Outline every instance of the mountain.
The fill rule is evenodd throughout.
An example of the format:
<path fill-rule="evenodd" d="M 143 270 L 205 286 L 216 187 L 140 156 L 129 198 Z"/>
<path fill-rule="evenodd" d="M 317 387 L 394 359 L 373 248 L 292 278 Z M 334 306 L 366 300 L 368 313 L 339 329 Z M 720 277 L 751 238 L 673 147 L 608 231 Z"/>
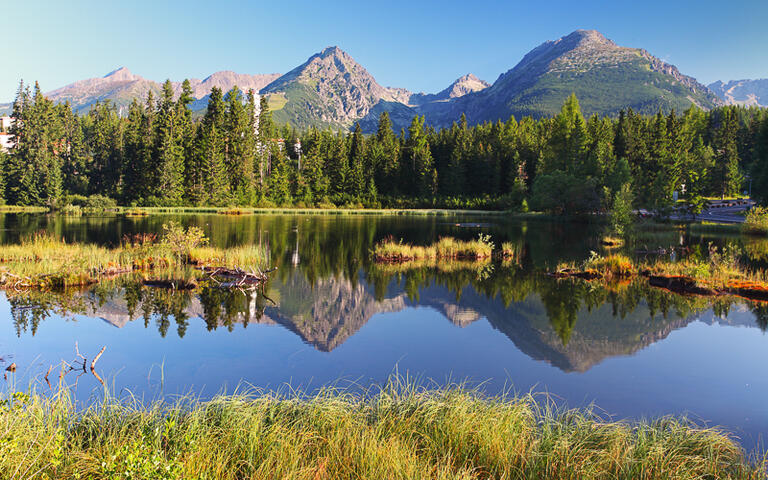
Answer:
<path fill-rule="evenodd" d="M 46 93 L 47 97 L 58 103 L 69 102 L 77 113 L 87 113 L 91 106 L 100 101 L 110 100 L 118 109 L 123 114 L 127 112 L 127 107 L 134 98 L 144 99 L 150 90 L 157 94 L 160 90 L 160 84 L 143 78 L 130 72 L 127 68 L 123 67 L 109 73 L 103 77 L 81 80 L 52 91 Z"/>
<path fill-rule="evenodd" d="M 730 102 L 753 104 L 768 102 L 768 80 L 731 82 L 713 84 L 721 93 L 722 99 L 705 86 L 642 49 L 619 46 L 595 30 L 578 30 L 557 40 L 545 42 L 532 50 L 513 68 L 504 73 L 491 85 L 469 73 L 436 94 L 413 93 L 403 88 L 384 87 L 363 67 L 339 47 L 326 48 L 286 74 L 246 75 L 228 71 L 218 72 L 202 80 L 190 79 L 196 100 L 191 107 L 200 112 L 207 104 L 207 95 L 213 85 L 226 91 L 236 84 L 243 90 L 254 89 L 267 96 L 276 121 L 304 129 L 310 126 L 349 129 L 358 121 L 366 132 L 375 131 L 380 113 L 388 111 L 396 129 L 408 126 L 414 115 L 425 115 L 429 124 L 437 127 L 448 126 L 465 113 L 470 124 L 530 115 L 537 118 L 557 114 L 568 95 L 575 92 L 585 114 L 616 115 L 621 110 L 629 107 L 641 113 L 652 114 L 658 111 L 682 111 L 693 105 L 708 109 Z M 144 98 L 149 90 L 159 92 L 161 84 L 142 78 L 122 67 L 103 77 L 80 81 L 48 93 L 49 97 L 58 102 L 69 101 L 77 112 L 85 112 L 98 100 L 111 100 L 123 112 L 134 97 Z"/>
<path fill-rule="evenodd" d="M 530 51 L 515 67 L 503 74 L 488 88 L 461 97 L 432 112 L 428 120 L 434 125 L 447 125 L 465 112 L 471 124 L 485 121 L 506 120 L 511 115 L 541 117 L 556 114 L 569 94 L 575 92 L 585 114 L 615 115 L 622 109 L 629 107 L 643 113 L 654 113 L 660 109 L 681 111 L 695 104 L 706 110 L 724 103 L 706 87 L 691 77 L 681 74 L 675 66 L 665 63 L 642 49 L 619 46 L 595 30 L 578 30 L 555 41 L 548 41 Z"/>
<path fill-rule="evenodd" d="M 304 63 L 279 78 L 264 88 L 262 94 L 267 95 L 275 120 L 282 123 L 289 122 L 294 126 L 301 128 L 312 126 L 349 128 L 358 120 L 368 115 L 375 106 L 383 102 L 401 104 L 411 95 L 403 89 L 389 89 L 379 85 L 371 74 L 344 51 L 337 47 L 329 47 L 312 56 Z"/>
<path fill-rule="evenodd" d="M 76 113 L 86 114 L 96 102 L 108 100 L 117 107 L 120 114 L 126 114 L 128 107 L 134 98 L 144 101 L 150 89 L 156 96 L 161 92 L 162 84 L 134 74 L 125 67 L 121 67 L 102 77 L 94 78 L 78 81 L 44 94 L 56 103 L 69 102 Z M 210 90 L 214 85 L 227 92 L 236 85 L 243 91 L 252 89 L 257 92 L 280 76 L 279 74 L 262 74 L 256 75 L 240 74 L 230 71 L 219 71 L 202 80 L 198 79 L 190 79 L 194 97 L 202 102 L 198 101 L 193 104 L 193 109 L 205 108 Z M 178 94 L 181 88 L 181 82 L 173 82 L 174 91 Z M 7 109 L 9 105 L 0 105 L 0 110 Z"/>
<path fill-rule="evenodd" d="M 257 93 L 280 76 L 278 73 L 253 75 L 236 73 L 231 71 L 219 71 L 202 80 L 194 79 L 190 79 L 194 97 L 198 99 L 202 99 L 210 94 L 211 88 L 215 86 L 220 88 L 226 93 L 236 85 L 241 91 L 246 92 L 252 89 Z M 176 83 L 176 88 L 180 89 L 181 83 Z"/>
<path fill-rule="evenodd" d="M 478 92 L 490 86 L 490 84 L 478 78 L 473 74 L 467 74 L 454 81 L 449 87 L 436 94 L 427 94 L 421 93 L 410 96 L 408 100 L 408 104 L 419 105 L 424 105 L 433 102 L 442 102 L 461 97 L 470 93 Z"/>
<path fill-rule="evenodd" d="M 768 106 L 768 79 L 758 79 L 754 80 L 740 80 L 730 81 L 726 83 L 719 81 L 713 83 L 708 86 L 714 93 L 728 105 L 733 105 L 756 106 L 764 107 Z"/>

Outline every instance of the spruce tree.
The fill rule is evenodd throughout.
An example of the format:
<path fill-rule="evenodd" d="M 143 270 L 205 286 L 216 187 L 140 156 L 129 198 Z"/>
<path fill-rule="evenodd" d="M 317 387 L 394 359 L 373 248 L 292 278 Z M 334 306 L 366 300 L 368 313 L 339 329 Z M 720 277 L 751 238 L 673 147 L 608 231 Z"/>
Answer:
<path fill-rule="evenodd" d="M 156 161 L 155 165 L 156 181 L 154 185 L 159 202 L 165 205 L 181 205 L 183 201 L 184 189 L 184 147 L 185 121 L 183 112 L 173 99 L 173 86 L 167 79 L 163 86 L 162 95 L 158 102 L 157 115 Z"/>
<path fill-rule="evenodd" d="M 225 164 L 225 134 L 226 130 L 225 126 L 226 110 L 221 89 L 213 87 L 210 95 L 207 109 L 198 131 L 195 152 L 195 172 L 187 177 L 189 182 L 188 189 L 192 192 L 197 203 L 224 205 L 229 199 L 229 182 L 227 176 Z"/>

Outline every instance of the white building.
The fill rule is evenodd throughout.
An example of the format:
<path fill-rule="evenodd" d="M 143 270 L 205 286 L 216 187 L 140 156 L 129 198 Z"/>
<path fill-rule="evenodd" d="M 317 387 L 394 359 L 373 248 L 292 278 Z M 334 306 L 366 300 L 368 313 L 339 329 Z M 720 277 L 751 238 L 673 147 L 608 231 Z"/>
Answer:
<path fill-rule="evenodd" d="M 7 133 L 9 130 L 13 122 L 13 119 L 9 116 L 0 116 L 0 133 Z"/>
<path fill-rule="evenodd" d="M 0 133 L 0 151 L 8 152 L 13 144 L 11 141 L 11 135 L 6 133 Z"/>

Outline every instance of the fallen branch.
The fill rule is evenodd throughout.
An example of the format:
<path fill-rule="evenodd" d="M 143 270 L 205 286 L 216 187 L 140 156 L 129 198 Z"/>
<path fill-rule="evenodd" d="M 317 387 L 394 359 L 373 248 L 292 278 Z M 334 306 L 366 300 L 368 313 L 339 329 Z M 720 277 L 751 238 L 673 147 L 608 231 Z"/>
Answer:
<path fill-rule="evenodd" d="M 103 346 L 102 348 L 97 355 L 96 355 L 91 363 L 90 368 L 92 373 L 96 373 L 94 372 L 95 368 L 95 365 L 102 355 L 106 349 L 106 346 Z"/>

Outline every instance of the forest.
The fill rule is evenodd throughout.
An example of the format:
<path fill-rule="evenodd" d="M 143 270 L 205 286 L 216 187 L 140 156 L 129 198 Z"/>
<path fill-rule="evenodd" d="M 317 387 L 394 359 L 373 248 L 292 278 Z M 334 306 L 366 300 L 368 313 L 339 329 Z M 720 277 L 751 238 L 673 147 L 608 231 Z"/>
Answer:
<path fill-rule="evenodd" d="M 123 117 L 111 103 L 96 103 L 86 116 L 75 115 L 68 104 L 55 104 L 43 95 L 39 86 L 21 83 L 13 106 L 10 151 L 0 154 L 0 199 L 7 205 L 60 207 L 90 203 L 132 206 L 198 206 L 463 208 L 543 211 L 556 214 L 575 214 L 605 211 L 618 201 L 663 212 L 672 207 L 674 191 L 694 209 L 710 197 L 727 197 L 751 192 L 758 201 L 768 201 L 768 114 L 764 109 L 729 106 L 707 111 L 692 107 L 685 111 L 641 115 L 628 108 L 615 117 L 584 117 L 574 94 L 565 101 L 559 114 L 550 118 L 517 118 L 471 126 L 463 116 L 449 128 L 436 129 L 423 117 L 414 117 L 407 131 L 394 132 L 387 112 L 380 115 L 377 132 L 365 135 L 358 123 L 350 132 L 311 128 L 304 131 L 274 123 L 267 100 L 250 91 L 212 89 L 206 110 L 199 113 L 191 111 L 192 93 L 188 80 L 177 95 L 167 80 L 158 99 L 150 92 L 144 101 L 134 100 Z"/>

